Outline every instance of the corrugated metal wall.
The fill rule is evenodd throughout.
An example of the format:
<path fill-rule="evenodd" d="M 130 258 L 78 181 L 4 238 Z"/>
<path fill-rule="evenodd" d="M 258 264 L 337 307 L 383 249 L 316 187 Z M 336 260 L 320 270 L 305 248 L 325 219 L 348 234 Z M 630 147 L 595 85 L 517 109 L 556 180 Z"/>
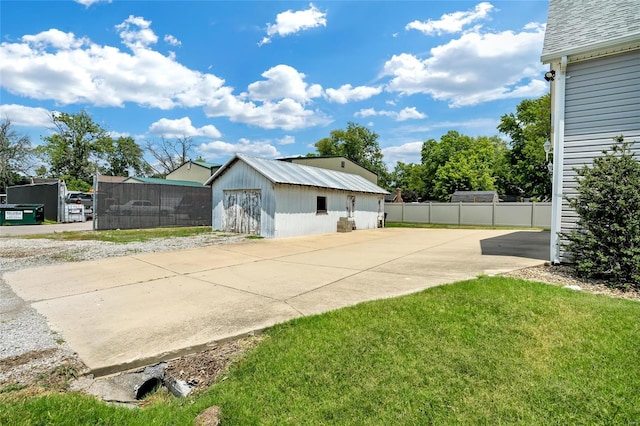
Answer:
<path fill-rule="evenodd" d="M 377 227 L 378 219 L 383 217 L 384 213 L 383 195 L 359 193 L 299 186 L 285 185 L 277 185 L 276 190 L 276 229 L 274 237 L 288 237 L 292 236 L 331 233 L 337 231 L 337 223 L 340 217 L 347 217 L 348 195 L 355 196 L 355 210 L 353 216 L 357 229 L 371 229 Z M 327 212 L 319 214 L 316 211 L 318 196 L 326 197 Z"/>
<path fill-rule="evenodd" d="M 212 186 L 213 208 L 212 223 L 213 229 L 223 230 L 226 224 L 224 202 L 225 196 L 224 191 L 251 190 L 259 190 L 261 193 L 260 201 L 261 205 L 260 226 L 260 235 L 267 237 L 273 237 L 275 230 L 274 218 L 275 206 L 275 195 L 272 183 L 245 163 L 241 161 L 238 161 L 223 174 L 214 181 Z"/>
<path fill-rule="evenodd" d="M 571 197 L 576 195 L 575 169 L 585 164 L 591 165 L 594 158 L 602 155 L 602 151 L 611 147 L 614 143 L 613 138 L 623 134 L 626 141 L 634 141 L 638 142 L 631 148 L 640 156 L 640 50 L 631 52 L 568 65 L 565 98 L 565 129 L 563 179 L 563 195 Z M 577 219 L 575 213 L 564 199 L 562 209 L 561 231 L 565 232 L 573 228 Z M 565 257 L 561 250 L 561 258 Z"/>

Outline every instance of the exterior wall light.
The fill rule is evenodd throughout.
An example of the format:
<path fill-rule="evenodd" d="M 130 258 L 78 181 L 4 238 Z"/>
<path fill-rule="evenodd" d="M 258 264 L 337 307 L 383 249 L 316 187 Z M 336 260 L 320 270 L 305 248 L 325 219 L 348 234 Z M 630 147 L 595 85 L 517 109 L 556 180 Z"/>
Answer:
<path fill-rule="evenodd" d="M 545 73 L 544 78 L 547 82 L 552 81 L 555 79 L 555 70 L 550 70 Z"/>
<path fill-rule="evenodd" d="M 552 147 L 552 146 L 549 140 L 547 140 L 543 145 L 544 150 L 545 154 L 545 160 L 547 163 L 547 168 L 551 173 L 553 169 L 553 166 L 551 162 L 549 162 L 549 155 L 551 151 Z"/>

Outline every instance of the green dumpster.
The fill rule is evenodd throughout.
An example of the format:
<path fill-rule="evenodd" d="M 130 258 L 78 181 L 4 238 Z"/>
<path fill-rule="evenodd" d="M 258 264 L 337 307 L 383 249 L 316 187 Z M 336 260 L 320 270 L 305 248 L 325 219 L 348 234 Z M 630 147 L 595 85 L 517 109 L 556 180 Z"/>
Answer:
<path fill-rule="evenodd" d="M 30 225 L 41 224 L 44 220 L 44 204 L 0 204 L 0 225 Z"/>

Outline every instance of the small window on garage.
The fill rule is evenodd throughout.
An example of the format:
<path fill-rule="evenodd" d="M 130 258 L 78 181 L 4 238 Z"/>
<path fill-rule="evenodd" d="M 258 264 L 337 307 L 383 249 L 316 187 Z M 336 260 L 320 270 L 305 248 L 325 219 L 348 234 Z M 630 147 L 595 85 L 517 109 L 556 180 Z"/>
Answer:
<path fill-rule="evenodd" d="M 317 214 L 326 214 L 327 212 L 327 197 L 323 196 L 318 196 L 317 199 Z"/>

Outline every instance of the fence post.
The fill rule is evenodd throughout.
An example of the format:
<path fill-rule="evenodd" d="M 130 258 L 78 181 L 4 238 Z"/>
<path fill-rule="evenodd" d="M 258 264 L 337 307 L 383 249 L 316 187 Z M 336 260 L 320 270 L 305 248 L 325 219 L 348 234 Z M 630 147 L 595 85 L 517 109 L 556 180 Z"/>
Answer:
<path fill-rule="evenodd" d="M 535 219 L 534 215 L 535 203 L 531 202 L 531 217 L 530 215 L 531 220 L 530 224 L 532 228 L 534 225 L 534 219 Z"/>
<path fill-rule="evenodd" d="M 462 225 L 461 224 L 461 214 L 462 208 L 462 204 L 461 200 L 458 204 L 458 226 Z"/>
<path fill-rule="evenodd" d="M 98 198 L 98 176 L 97 171 L 96 173 L 93 177 L 93 195 L 92 218 L 92 231 L 96 231 L 97 208 Z"/>
<path fill-rule="evenodd" d="M 493 202 L 492 207 L 492 226 L 495 226 L 495 222 L 496 208 L 496 202 Z"/>
<path fill-rule="evenodd" d="M 433 223 L 431 221 L 431 216 L 432 204 L 430 201 L 428 204 L 428 222 L 429 224 Z"/>

